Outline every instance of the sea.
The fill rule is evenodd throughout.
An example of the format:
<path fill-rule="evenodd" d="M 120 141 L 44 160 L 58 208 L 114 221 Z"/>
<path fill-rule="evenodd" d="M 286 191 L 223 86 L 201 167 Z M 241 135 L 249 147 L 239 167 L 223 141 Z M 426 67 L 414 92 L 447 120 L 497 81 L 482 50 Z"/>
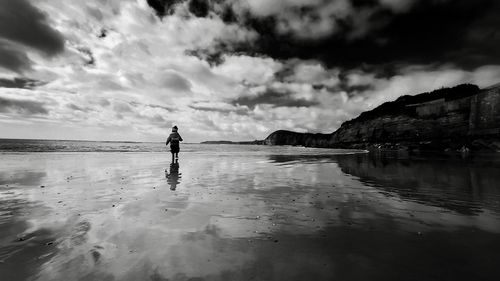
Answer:
<path fill-rule="evenodd" d="M 165 151 L 165 144 L 158 142 L 137 142 L 115 141 L 91 141 L 69 140 L 47 140 L 25 139 L 0 139 L 0 151 L 3 152 L 160 152 Z"/>
<path fill-rule="evenodd" d="M 144 153 L 153 152 L 158 153 L 170 151 L 169 147 L 165 145 L 165 142 L 139 142 L 117 141 L 92 141 L 70 140 L 47 140 L 25 139 L 0 139 L 0 152 L 6 153 L 10 152 L 15 153 L 42 152 L 120 152 L 139 152 Z M 310 148 L 294 146 L 276 146 L 254 145 L 222 144 L 212 144 L 182 143 L 182 153 L 218 153 L 227 154 L 244 152 L 252 154 L 297 154 L 301 155 L 330 154 L 340 154 L 359 153 L 364 151 L 357 150 L 331 149 Z"/>

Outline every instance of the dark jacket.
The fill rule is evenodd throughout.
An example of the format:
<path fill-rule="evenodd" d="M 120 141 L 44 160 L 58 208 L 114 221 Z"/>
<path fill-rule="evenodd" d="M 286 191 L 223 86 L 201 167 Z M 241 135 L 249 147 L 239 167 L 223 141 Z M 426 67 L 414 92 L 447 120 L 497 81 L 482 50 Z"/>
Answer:
<path fill-rule="evenodd" d="M 179 146 L 179 142 L 183 140 L 179 133 L 177 132 L 172 132 L 167 139 L 166 144 L 167 146 L 170 142 L 170 146 Z"/>

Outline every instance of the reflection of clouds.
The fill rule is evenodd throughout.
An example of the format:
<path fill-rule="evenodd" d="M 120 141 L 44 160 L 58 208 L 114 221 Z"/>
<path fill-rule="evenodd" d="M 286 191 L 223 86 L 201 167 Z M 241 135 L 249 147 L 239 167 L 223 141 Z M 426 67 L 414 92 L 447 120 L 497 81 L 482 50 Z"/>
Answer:
<path fill-rule="evenodd" d="M 186 280 L 193 278 L 240 280 L 253 275 L 255 280 L 303 280 L 306 273 L 314 280 L 329 279 L 333 276 L 342 277 L 342 267 L 350 263 L 381 265 L 369 250 L 381 251 L 384 247 L 377 244 L 395 241 L 401 247 L 395 250 L 401 258 L 404 251 L 410 250 L 406 234 L 418 232 L 432 233 L 437 230 L 451 232 L 463 227 L 473 227 L 498 233 L 498 214 L 488 211 L 472 216 L 407 198 L 383 189 L 375 177 L 370 184 L 356 173 L 344 174 L 347 159 L 355 156 L 331 156 L 323 157 L 312 155 L 277 157 L 257 153 L 209 154 L 202 157 L 195 153 L 183 154 L 182 187 L 172 193 L 164 175 L 165 165 L 170 161 L 170 154 L 111 154 L 46 154 L 32 171 L 47 174 L 43 180 L 52 184 L 44 189 L 35 187 L 13 195 L 16 199 L 29 197 L 45 207 L 43 213 L 27 204 L 25 222 L 34 231 L 46 228 L 56 230 L 53 234 L 58 250 L 39 274 L 41 280 L 76 279 L 86 276 L 91 279 L 144 280 L 145 276 L 162 280 Z M 486 198 L 491 192 L 486 189 L 473 198 Z M 356 158 L 356 165 L 368 165 L 365 158 Z M 388 264 L 398 259 L 386 256 L 381 260 Z M 0 226 L 0 231 L 7 229 L 14 232 L 15 226 Z M 398 173 L 388 173 L 397 184 Z M 415 254 L 425 260 L 425 250 Z M 5 165 L 3 170 L 8 173 L 15 169 Z M 405 170 L 404 176 L 411 174 L 411 170 Z M 478 231 L 478 238 L 485 233 Z M 412 169 L 406 166 L 399 169 Z"/>
<path fill-rule="evenodd" d="M 46 172 L 35 172 L 23 170 L 17 170 L 15 171 L 4 172 L 0 171 L 0 185 L 11 185 L 32 186 L 36 186 L 41 184 L 42 180 L 46 175 Z"/>
<path fill-rule="evenodd" d="M 232 236 L 226 242 L 220 237 L 219 231 L 215 226 L 208 224 L 209 216 L 203 216 L 196 212 L 186 210 L 186 214 L 176 214 L 169 216 L 168 212 L 157 215 L 155 210 L 149 210 L 149 220 L 145 220 L 146 216 L 139 218 L 132 216 L 113 218 L 99 216 L 91 217 L 94 225 L 100 226 L 98 231 L 91 229 L 89 235 L 90 239 L 85 248 L 78 246 L 73 247 L 56 261 L 53 270 L 45 275 L 55 279 L 60 279 L 66 276 L 70 276 L 77 268 L 81 275 L 99 273 L 103 276 L 108 275 L 120 280 L 141 280 L 146 276 L 154 275 L 177 279 L 181 276 L 191 277 L 217 275 L 223 272 L 239 267 L 251 258 L 250 254 L 231 247 L 224 247 L 224 243 L 231 243 Z M 99 264 L 94 264 L 90 258 L 89 249 L 93 243 L 103 246 L 102 253 Z M 62 259 L 69 260 L 63 263 Z"/>
<path fill-rule="evenodd" d="M 27 280 L 33 276 L 58 252 L 55 247 L 47 244 L 54 242 L 57 237 L 57 232 L 49 227 L 42 227 L 36 228 L 31 225 L 30 221 L 30 217 L 32 213 L 44 215 L 48 213 L 47 208 L 38 203 L 18 198 L 16 193 L 8 192 L 2 192 L 0 189 L 0 275 L 3 280 Z"/>

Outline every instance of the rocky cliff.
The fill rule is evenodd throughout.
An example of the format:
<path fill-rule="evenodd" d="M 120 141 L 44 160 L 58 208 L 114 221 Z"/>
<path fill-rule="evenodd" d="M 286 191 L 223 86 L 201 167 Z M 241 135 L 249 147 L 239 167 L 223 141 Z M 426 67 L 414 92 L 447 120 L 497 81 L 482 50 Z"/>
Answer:
<path fill-rule="evenodd" d="M 369 148 L 374 147 L 442 150 L 447 149 L 459 149 L 463 147 L 478 149 L 483 148 L 495 150 L 500 150 L 500 85 L 481 90 L 475 85 L 464 84 L 451 88 L 446 88 L 413 96 L 403 96 L 394 101 L 385 103 L 375 109 L 363 113 L 355 119 L 343 123 L 338 130 L 330 134 L 318 134 L 298 133 L 287 131 L 276 131 L 266 138 L 265 144 L 276 145 L 296 145 L 318 147 L 347 148 Z"/>

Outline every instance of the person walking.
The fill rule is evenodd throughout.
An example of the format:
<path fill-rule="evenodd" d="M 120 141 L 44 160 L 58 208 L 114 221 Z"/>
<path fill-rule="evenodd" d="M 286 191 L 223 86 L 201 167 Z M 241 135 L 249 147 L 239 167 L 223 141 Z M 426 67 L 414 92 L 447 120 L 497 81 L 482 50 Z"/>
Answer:
<path fill-rule="evenodd" d="M 166 143 L 167 147 L 170 142 L 170 147 L 172 155 L 172 163 L 174 163 L 174 156 L 175 154 L 175 159 L 178 163 L 178 154 L 180 150 L 180 141 L 184 141 L 178 132 L 178 128 L 177 126 L 173 126 L 172 128 L 172 132 L 169 136 L 166 141 Z"/>

